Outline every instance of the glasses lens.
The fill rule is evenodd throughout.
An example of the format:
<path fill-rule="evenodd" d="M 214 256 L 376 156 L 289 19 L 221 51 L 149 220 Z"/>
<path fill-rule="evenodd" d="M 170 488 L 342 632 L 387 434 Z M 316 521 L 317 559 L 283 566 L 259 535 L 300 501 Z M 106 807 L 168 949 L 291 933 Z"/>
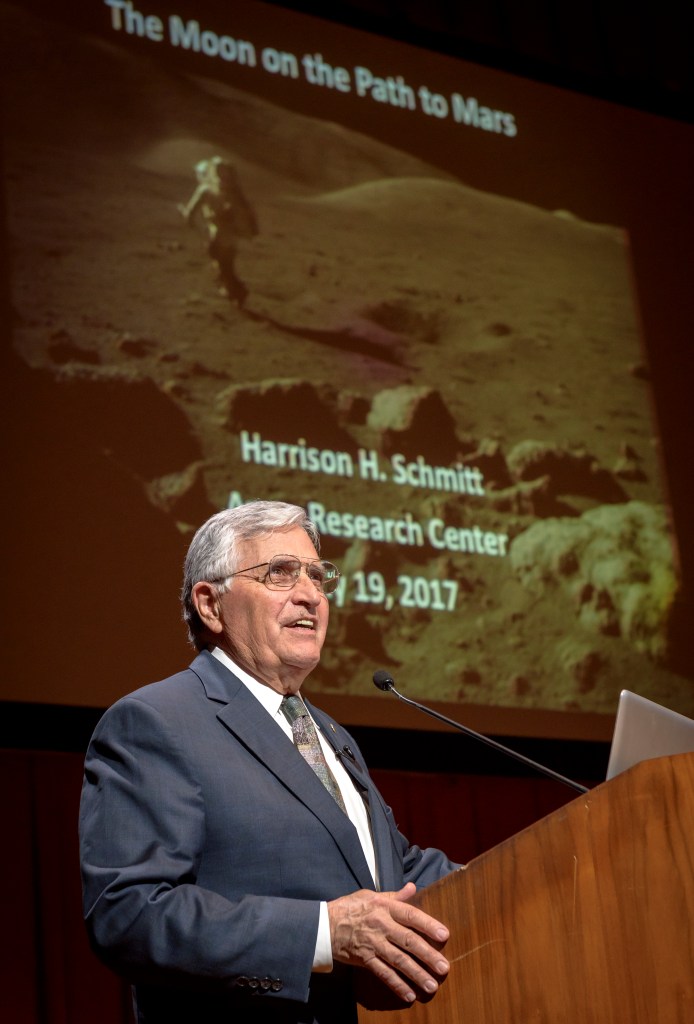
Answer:
<path fill-rule="evenodd" d="M 281 588 L 290 588 L 295 584 L 300 572 L 301 567 L 301 563 L 298 559 L 287 556 L 273 556 L 268 566 L 267 581 L 274 586 Z"/>
<path fill-rule="evenodd" d="M 321 583 L 320 585 L 323 592 L 327 594 L 333 593 L 336 589 L 338 585 L 340 574 L 336 565 L 328 561 L 320 561 Z"/>
<path fill-rule="evenodd" d="M 266 581 L 270 586 L 286 589 L 294 586 L 298 579 L 303 565 L 310 580 L 321 591 L 326 594 L 331 593 L 336 589 L 339 579 L 339 571 L 333 563 L 326 561 L 319 560 L 303 562 L 295 557 L 281 555 L 273 557 L 268 566 Z"/>

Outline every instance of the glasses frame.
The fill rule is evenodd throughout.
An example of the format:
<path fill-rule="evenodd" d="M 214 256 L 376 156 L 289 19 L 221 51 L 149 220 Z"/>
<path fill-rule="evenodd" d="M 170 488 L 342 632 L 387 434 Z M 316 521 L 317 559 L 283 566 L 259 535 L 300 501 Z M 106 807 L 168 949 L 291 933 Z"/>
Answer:
<path fill-rule="evenodd" d="M 263 576 L 247 577 L 264 584 L 270 590 L 291 590 L 298 583 L 302 567 L 308 578 L 313 584 L 318 592 L 327 597 L 331 596 L 338 587 L 341 574 L 339 568 L 333 563 L 327 560 L 319 558 L 311 559 L 301 559 L 297 556 L 286 554 L 276 554 L 269 560 L 234 572 L 223 578 L 224 580 L 249 573 L 253 570 L 267 566 L 267 570 Z M 286 586 L 270 581 L 270 568 L 274 561 L 284 559 L 289 561 L 299 563 L 299 569 L 292 578 L 292 582 Z M 323 582 L 319 582 L 309 576 L 308 567 L 315 564 L 328 567 L 336 573 L 328 581 L 331 586 L 331 590 L 326 590 Z"/>

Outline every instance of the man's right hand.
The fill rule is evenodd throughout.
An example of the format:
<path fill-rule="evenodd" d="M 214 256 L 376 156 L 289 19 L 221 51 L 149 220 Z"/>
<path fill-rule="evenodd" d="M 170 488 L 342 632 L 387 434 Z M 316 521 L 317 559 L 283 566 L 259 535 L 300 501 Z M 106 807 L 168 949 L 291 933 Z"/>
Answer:
<path fill-rule="evenodd" d="M 327 903 L 333 958 L 338 961 L 367 969 L 404 1001 L 411 1004 L 417 997 L 415 987 L 431 996 L 438 989 L 439 983 L 447 975 L 450 965 L 437 948 L 429 944 L 428 939 L 442 946 L 449 937 L 449 930 L 443 924 L 407 902 L 417 892 L 414 883 L 408 883 L 398 892 L 379 892 L 361 890 Z"/>

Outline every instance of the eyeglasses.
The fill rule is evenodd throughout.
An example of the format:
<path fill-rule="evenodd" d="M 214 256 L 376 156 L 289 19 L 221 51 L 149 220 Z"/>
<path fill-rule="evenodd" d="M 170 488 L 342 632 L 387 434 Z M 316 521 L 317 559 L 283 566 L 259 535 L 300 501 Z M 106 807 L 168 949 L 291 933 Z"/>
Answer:
<path fill-rule="evenodd" d="M 318 559 L 302 560 L 294 556 L 279 554 L 272 557 L 270 561 L 242 569 L 230 574 L 228 578 L 248 573 L 255 569 L 267 567 L 266 573 L 259 577 L 251 577 L 271 589 L 291 589 L 298 581 L 303 567 L 309 579 L 322 594 L 332 594 L 338 586 L 340 575 L 338 567 L 329 561 Z"/>

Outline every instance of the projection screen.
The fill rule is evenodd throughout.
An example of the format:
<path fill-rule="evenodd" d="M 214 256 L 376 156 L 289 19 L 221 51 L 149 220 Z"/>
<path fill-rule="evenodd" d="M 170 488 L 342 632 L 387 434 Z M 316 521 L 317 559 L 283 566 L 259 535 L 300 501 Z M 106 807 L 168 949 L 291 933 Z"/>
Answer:
<path fill-rule="evenodd" d="M 678 507 L 682 461 L 686 267 L 691 267 L 692 127 L 260 3 L 82 1 L 69 4 L 1 4 L 6 107 L 4 143 L 8 318 L 6 385 L 9 447 L 7 665 L 0 696 L 6 700 L 101 706 L 190 659 L 177 604 L 181 562 L 193 531 L 211 512 L 259 497 L 305 505 L 322 533 L 322 554 L 342 567 L 322 664 L 311 678 L 311 694 L 347 723 L 395 724 L 393 704 L 370 683 L 374 669 L 389 669 L 404 692 L 495 733 L 606 738 L 622 686 L 694 715 L 692 674 L 679 617 L 688 599 L 687 544 Z"/>

